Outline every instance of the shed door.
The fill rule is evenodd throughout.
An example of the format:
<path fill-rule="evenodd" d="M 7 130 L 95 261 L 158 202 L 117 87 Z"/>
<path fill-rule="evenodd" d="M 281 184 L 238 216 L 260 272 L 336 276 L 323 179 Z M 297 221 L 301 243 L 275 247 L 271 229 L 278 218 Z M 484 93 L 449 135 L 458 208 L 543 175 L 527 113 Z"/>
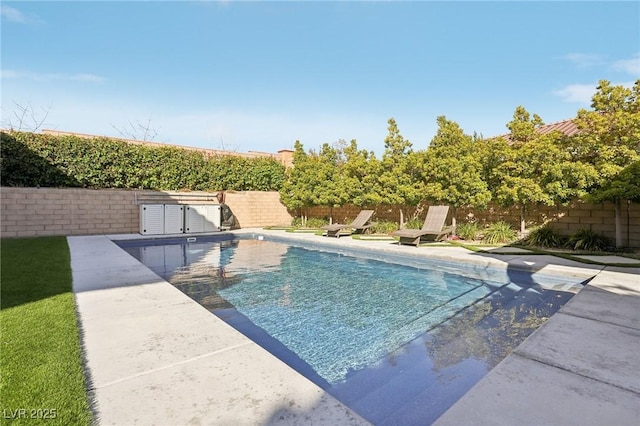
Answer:
<path fill-rule="evenodd" d="M 172 234 L 183 233 L 184 227 L 184 207 L 180 205 L 165 205 L 164 214 L 164 234 Z"/>

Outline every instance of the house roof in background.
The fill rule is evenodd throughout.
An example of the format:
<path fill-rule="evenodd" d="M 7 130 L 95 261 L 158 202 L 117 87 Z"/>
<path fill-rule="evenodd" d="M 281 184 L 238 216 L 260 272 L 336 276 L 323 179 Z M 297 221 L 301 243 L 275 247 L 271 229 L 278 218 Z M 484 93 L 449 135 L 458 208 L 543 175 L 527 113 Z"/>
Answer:
<path fill-rule="evenodd" d="M 566 135 L 571 136 L 579 133 L 579 129 L 572 119 L 570 119 L 544 125 L 536 130 L 541 134 L 546 134 L 556 130 L 560 131 Z"/>
<path fill-rule="evenodd" d="M 547 134 L 554 131 L 559 131 L 568 136 L 572 136 L 581 132 L 573 120 L 574 119 L 568 119 L 552 123 L 543 125 L 535 130 L 540 134 Z M 504 134 L 496 137 L 497 138 L 502 138 L 510 142 L 510 134 Z"/>

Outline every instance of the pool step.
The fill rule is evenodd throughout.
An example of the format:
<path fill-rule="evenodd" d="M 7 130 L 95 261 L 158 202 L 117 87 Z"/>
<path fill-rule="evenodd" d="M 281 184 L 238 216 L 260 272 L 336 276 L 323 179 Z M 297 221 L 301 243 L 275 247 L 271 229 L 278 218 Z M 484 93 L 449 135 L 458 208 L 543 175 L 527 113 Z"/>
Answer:
<path fill-rule="evenodd" d="M 553 292 L 540 292 L 538 286 L 518 286 L 510 284 L 498 288 L 477 304 L 462 312 L 454 319 L 415 339 L 382 360 L 379 364 L 350 374 L 347 383 L 334 385 L 329 392 L 376 425 L 396 425 L 429 424 L 434 421 L 534 330 L 540 324 L 530 314 L 535 311 L 545 317 L 558 310 L 574 294 Z"/>

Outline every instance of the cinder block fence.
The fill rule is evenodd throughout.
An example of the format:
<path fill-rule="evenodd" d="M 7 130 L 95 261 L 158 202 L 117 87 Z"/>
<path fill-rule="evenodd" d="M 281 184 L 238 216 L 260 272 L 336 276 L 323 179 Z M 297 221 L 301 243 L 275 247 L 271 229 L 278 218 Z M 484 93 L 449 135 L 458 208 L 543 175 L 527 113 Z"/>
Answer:
<path fill-rule="evenodd" d="M 128 190 L 111 190 L 1 187 L 0 192 L 1 219 L 0 226 L 1 237 L 139 233 L 140 204 L 219 204 L 217 193 L 191 192 L 171 192 Z M 576 201 L 566 206 L 550 207 L 541 206 L 529 208 L 526 214 L 527 227 L 533 226 L 550 221 L 553 227 L 562 234 L 569 235 L 581 229 L 586 228 L 615 240 L 615 205 L 609 202 L 594 204 Z M 235 192 L 224 192 L 224 202 L 230 207 L 237 219 L 240 227 L 247 228 L 290 224 L 295 212 L 290 212 L 281 204 L 279 192 L 261 192 L 257 191 Z M 458 209 L 455 213 L 458 223 L 472 219 L 482 224 L 503 220 L 519 229 L 520 213 L 517 208 L 510 209 L 493 207 L 485 210 Z M 623 246 L 640 247 L 640 204 L 623 200 L 620 204 L 620 214 Z M 305 210 L 308 217 L 332 217 L 334 221 L 343 222 L 354 218 L 362 207 L 354 206 L 346 206 L 337 208 L 316 207 Z M 399 221 L 399 206 L 371 206 L 377 220 Z M 405 210 L 405 218 L 415 215 L 424 219 L 426 208 L 418 211 L 414 208 Z"/>
<path fill-rule="evenodd" d="M 524 217 L 528 228 L 549 222 L 551 227 L 556 230 L 559 234 L 568 236 L 582 229 L 588 229 L 605 236 L 615 241 L 615 203 L 608 202 L 593 204 L 580 201 L 575 201 L 563 206 L 529 206 Z M 451 218 L 454 213 L 458 224 L 467 221 L 475 221 L 482 225 L 499 221 L 505 221 L 511 224 L 514 229 L 520 229 L 520 208 L 505 208 L 497 206 L 492 206 L 484 210 L 460 209 L 450 211 L 447 223 L 451 223 Z M 620 205 L 620 218 L 622 245 L 629 247 L 640 247 L 640 204 L 621 200 Z M 338 208 L 316 207 L 306 209 L 305 214 L 309 217 L 332 217 L 334 221 L 345 223 L 350 219 L 354 219 L 362 207 L 352 206 L 346 206 Z M 399 206 L 367 206 L 375 211 L 374 220 L 399 221 Z M 427 205 L 418 209 L 412 208 L 404 208 L 404 214 L 405 220 L 415 215 L 420 218 L 425 219 Z"/>
<path fill-rule="evenodd" d="M 139 233 L 140 204 L 166 203 L 171 204 L 218 204 L 217 193 L 185 192 L 165 192 L 122 190 L 110 190 L 2 187 L 0 190 L 1 214 L 0 230 L 2 237 L 109 234 L 132 233 Z M 278 224 L 289 224 L 292 218 L 285 207 L 279 201 L 279 194 L 275 192 L 246 191 L 248 192 L 225 192 L 225 202 L 231 209 L 241 227 L 259 227 Z"/>

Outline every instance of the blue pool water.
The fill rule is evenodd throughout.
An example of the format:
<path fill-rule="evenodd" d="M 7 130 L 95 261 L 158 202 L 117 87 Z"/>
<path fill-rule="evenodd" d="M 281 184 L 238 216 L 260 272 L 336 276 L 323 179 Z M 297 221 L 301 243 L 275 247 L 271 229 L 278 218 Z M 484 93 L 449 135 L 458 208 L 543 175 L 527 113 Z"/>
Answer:
<path fill-rule="evenodd" d="M 251 239 L 237 239 L 222 241 L 165 244 L 122 243 L 123 248 L 191 297 L 375 424 L 430 424 L 571 297 L 572 293 L 546 290 L 527 272 L 484 271 L 482 280 L 471 269 L 417 259 L 403 259 L 369 253 L 336 253 L 317 247 L 308 247 Z"/>

